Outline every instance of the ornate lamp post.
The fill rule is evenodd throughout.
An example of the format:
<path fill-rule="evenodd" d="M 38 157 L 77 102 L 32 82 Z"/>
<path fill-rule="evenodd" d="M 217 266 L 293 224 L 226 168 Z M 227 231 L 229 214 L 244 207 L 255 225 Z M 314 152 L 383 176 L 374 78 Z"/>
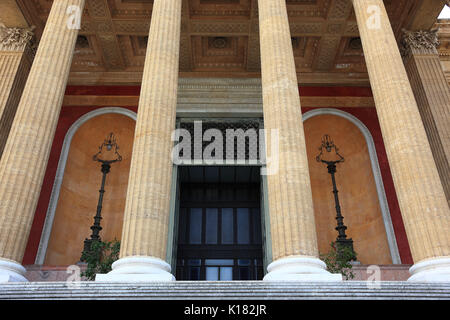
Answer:
<path fill-rule="evenodd" d="M 95 241 L 100 241 L 100 237 L 99 234 L 102 229 L 100 223 L 102 218 L 101 215 L 102 208 L 103 198 L 105 191 L 104 189 L 107 175 L 110 171 L 112 163 L 119 162 L 123 159 L 118 152 L 119 147 L 118 146 L 114 134 L 110 133 L 103 143 L 99 146 L 99 152 L 93 156 L 93 160 L 101 163 L 101 171 L 103 175 L 102 178 L 101 187 L 99 191 L 100 194 L 99 197 L 96 214 L 94 218 L 94 223 L 91 227 L 92 233 L 90 239 L 85 239 L 84 243 L 84 247 L 81 260 L 83 261 L 84 254 L 90 251 L 92 242 Z"/>
<path fill-rule="evenodd" d="M 341 163 L 345 161 L 344 157 L 339 154 L 338 149 L 329 135 L 325 135 L 322 139 L 322 143 L 319 149 L 320 152 L 316 159 L 319 162 L 326 163 L 328 170 L 328 172 L 331 176 L 333 191 L 335 202 L 337 226 L 335 229 L 339 232 L 336 241 L 336 247 L 338 254 L 341 249 L 346 247 L 351 249 L 352 252 L 354 252 L 352 239 L 347 239 L 347 236 L 345 232 L 347 228 L 344 224 L 344 217 L 342 216 L 335 176 L 336 170 L 336 164 Z M 356 260 L 354 255 L 352 260 Z M 324 159 L 325 156 L 328 159 Z"/>

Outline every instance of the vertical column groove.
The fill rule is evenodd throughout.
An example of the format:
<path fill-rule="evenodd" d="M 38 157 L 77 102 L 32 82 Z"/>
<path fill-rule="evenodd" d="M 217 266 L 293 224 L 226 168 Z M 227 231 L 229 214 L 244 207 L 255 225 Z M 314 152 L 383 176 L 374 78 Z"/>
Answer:
<path fill-rule="evenodd" d="M 13 122 L 0 164 L 0 221 L 0 257 L 21 263 L 23 256 L 46 167 L 68 77 L 78 30 L 69 28 L 67 10 L 69 6 L 78 6 L 82 12 L 84 5 L 84 0 L 56 0 L 53 4 L 27 81 Z"/>
<path fill-rule="evenodd" d="M 130 172 L 122 238 L 121 258 L 129 256 L 150 256 L 164 260 L 166 256 L 170 201 L 170 193 L 172 169 L 171 153 L 172 147 L 171 135 L 175 127 L 175 122 L 178 80 L 179 47 L 181 23 L 181 0 L 155 0 L 149 35 L 149 39 L 142 84 Z"/>
<path fill-rule="evenodd" d="M 371 84 L 384 140 L 394 182 L 414 262 L 432 258 L 450 256 L 450 212 L 431 151 L 425 130 L 407 74 L 382 0 L 352 0 L 355 10 Z"/>
<path fill-rule="evenodd" d="M 263 93 L 264 126 L 266 130 L 278 130 L 279 136 L 279 172 L 268 176 L 268 192 L 271 223 L 271 232 L 273 243 L 273 256 L 274 260 L 290 256 L 306 256 L 317 257 L 318 253 L 312 196 L 302 119 L 298 86 L 285 0 L 259 0 L 262 81 Z M 268 151 L 270 151 L 270 141 L 268 141 Z"/>
<path fill-rule="evenodd" d="M 0 159 L 2 156 L 3 152 L 13 121 L 31 66 L 34 56 L 30 41 L 28 39 L 28 31 L 20 28 L 19 34 L 25 34 L 18 40 L 24 42 L 21 46 L 13 45 L 0 45 Z"/>
<path fill-rule="evenodd" d="M 408 56 L 405 59 L 405 66 L 411 83 L 430 144 L 448 203 L 450 203 L 450 166 L 449 162 L 450 156 L 450 88 L 447 82 L 436 50 L 420 50 L 410 49 Z"/>

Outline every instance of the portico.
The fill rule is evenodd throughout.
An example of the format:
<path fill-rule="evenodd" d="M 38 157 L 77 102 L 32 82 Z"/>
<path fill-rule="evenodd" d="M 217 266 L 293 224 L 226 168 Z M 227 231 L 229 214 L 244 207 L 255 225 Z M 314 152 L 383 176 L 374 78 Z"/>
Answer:
<path fill-rule="evenodd" d="M 316 52 L 319 57 L 314 63 L 319 72 L 307 76 L 311 79 L 328 76 L 325 70 L 335 61 L 328 56 L 339 44 L 332 27 L 342 22 L 340 12 L 355 12 L 355 26 L 359 34 L 370 84 L 398 201 L 414 264 L 409 280 L 424 282 L 450 282 L 450 213 L 445 188 L 445 144 L 447 137 L 444 114 L 448 114 L 448 85 L 437 62 L 430 77 L 437 80 L 427 82 L 408 65 L 405 69 L 396 37 L 383 0 L 353 0 L 349 1 L 331 1 L 328 30 Z M 299 69 L 312 67 L 298 56 L 299 47 L 289 17 L 291 2 L 282 0 L 260 0 L 256 1 L 240 1 L 234 15 L 250 11 L 251 29 L 246 36 L 249 42 L 258 43 L 244 55 L 249 61 L 247 72 L 256 66 L 260 67 L 263 124 L 266 130 L 276 130 L 278 134 L 278 171 L 267 176 L 267 209 L 270 222 L 271 258 L 264 281 L 342 281 L 342 275 L 328 273 L 325 263 L 320 260 L 310 172 L 301 108 L 302 98 L 298 88 L 303 79 Z M 176 129 L 178 86 L 186 63 L 192 63 L 185 56 L 186 16 L 198 13 L 203 1 L 191 1 L 189 14 L 186 0 L 156 0 L 152 2 L 147 47 L 144 63 L 123 221 L 120 257 L 109 274 L 97 275 L 97 281 L 144 282 L 176 280 L 170 262 L 166 260 L 169 243 L 171 203 L 173 194 L 172 132 Z M 84 76 L 82 71 L 70 71 L 80 30 L 67 26 L 69 8 L 78 8 L 81 13 L 85 10 L 85 0 L 54 0 L 10 130 L 0 165 L 0 281 L 26 281 L 22 262 L 44 178 L 59 115 L 68 81 L 77 82 Z M 210 59 L 221 45 L 240 48 L 239 39 L 223 37 L 223 31 L 210 39 L 212 46 L 206 55 L 195 57 L 196 71 L 215 65 Z M 427 90 L 420 100 L 414 95 L 410 78 L 416 79 L 413 88 L 422 85 L 428 88 L 438 81 L 443 90 Z M 90 19 L 81 23 L 81 32 L 102 9 L 87 0 Z M 107 31 L 98 38 L 114 47 L 117 43 L 108 41 L 110 35 Z M 114 77 L 115 67 L 111 58 L 111 71 L 105 72 L 104 77 Z M 435 112 L 420 112 L 428 105 L 436 105 Z M 12 89 L 5 87 L 0 96 L 7 96 Z M 1 60 L 4 54 L 0 46 L 0 73 L 3 77 Z M 347 83 L 356 83 L 362 79 L 349 78 Z M 309 45 L 310 38 L 303 43 L 305 53 Z M 198 35 L 193 35 L 191 45 L 195 45 Z M 239 69 L 237 60 L 228 64 Z M 436 120 L 424 121 L 429 114 Z M 200 22 L 189 26 L 201 28 Z M 115 15 L 125 14 L 116 8 Z M 440 104 L 431 103 L 436 96 Z M 267 151 L 273 147 L 268 139 Z M 311 1 L 325 5 L 326 1 Z M 237 49 L 235 59 L 241 57 Z M 217 28 L 227 24 L 222 21 Z"/>

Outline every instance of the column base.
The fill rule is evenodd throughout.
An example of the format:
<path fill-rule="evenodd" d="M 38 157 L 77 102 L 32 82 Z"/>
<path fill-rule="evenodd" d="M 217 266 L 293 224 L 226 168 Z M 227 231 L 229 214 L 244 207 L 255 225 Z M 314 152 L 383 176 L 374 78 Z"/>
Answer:
<path fill-rule="evenodd" d="M 442 258 L 430 259 L 423 261 L 419 262 L 415 264 L 409 269 L 411 276 L 407 281 L 416 282 L 450 282 L 450 257 L 446 257 Z"/>
<path fill-rule="evenodd" d="M 122 258 L 112 264 L 112 271 L 107 274 L 97 274 L 95 281 L 102 282 L 157 282 L 174 281 L 175 277 L 171 273 L 171 266 L 162 260 L 157 258 L 145 256 L 134 256 Z"/>
<path fill-rule="evenodd" d="M 20 264 L 16 262 L 10 260 L 0 259 L 0 283 L 11 282 L 28 282 L 28 281 L 25 277 L 26 269 Z"/>
<path fill-rule="evenodd" d="M 288 257 L 279 259 L 271 263 L 267 268 L 268 274 L 264 277 L 263 281 L 297 281 L 312 282 L 321 281 L 338 282 L 343 280 L 343 279 L 341 274 L 332 274 L 326 270 L 326 264 L 318 258 L 310 257 L 295 256 L 293 257 Z"/>

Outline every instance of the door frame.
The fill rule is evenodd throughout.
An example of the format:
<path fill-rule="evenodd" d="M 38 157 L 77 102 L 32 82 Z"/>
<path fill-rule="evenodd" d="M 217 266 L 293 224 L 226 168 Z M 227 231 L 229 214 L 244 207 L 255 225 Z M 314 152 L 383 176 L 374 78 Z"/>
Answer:
<path fill-rule="evenodd" d="M 196 160 L 189 163 L 177 165 L 173 163 L 172 174 L 172 182 L 170 200 L 169 224 L 166 260 L 172 267 L 172 274 L 176 273 L 177 254 L 178 242 L 178 229 L 180 198 L 180 183 L 178 167 L 183 166 L 253 166 L 258 167 L 262 170 L 267 167 L 258 160 L 257 163 L 252 163 L 237 161 L 230 163 L 226 161 L 220 164 L 212 164 L 207 161 L 200 161 Z M 260 206 L 262 229 L 263 268 L 264 274 L 267 274 L 267 267 L 272 261 L 272 243 L 270 229 L 270 221 L 268 197 L 267 179 L 267 175 L 260 175 L 261 193 L 261 206 Z M 209 121 L 236 122 L 236 118 L 178 118 L 176 124 L 176 129 L 180 128 L 180 122 Z M 244 120 L 259 122 L 259 126 L 262 130 L 264 126 L 263 119 L 251 117 Z"/>

